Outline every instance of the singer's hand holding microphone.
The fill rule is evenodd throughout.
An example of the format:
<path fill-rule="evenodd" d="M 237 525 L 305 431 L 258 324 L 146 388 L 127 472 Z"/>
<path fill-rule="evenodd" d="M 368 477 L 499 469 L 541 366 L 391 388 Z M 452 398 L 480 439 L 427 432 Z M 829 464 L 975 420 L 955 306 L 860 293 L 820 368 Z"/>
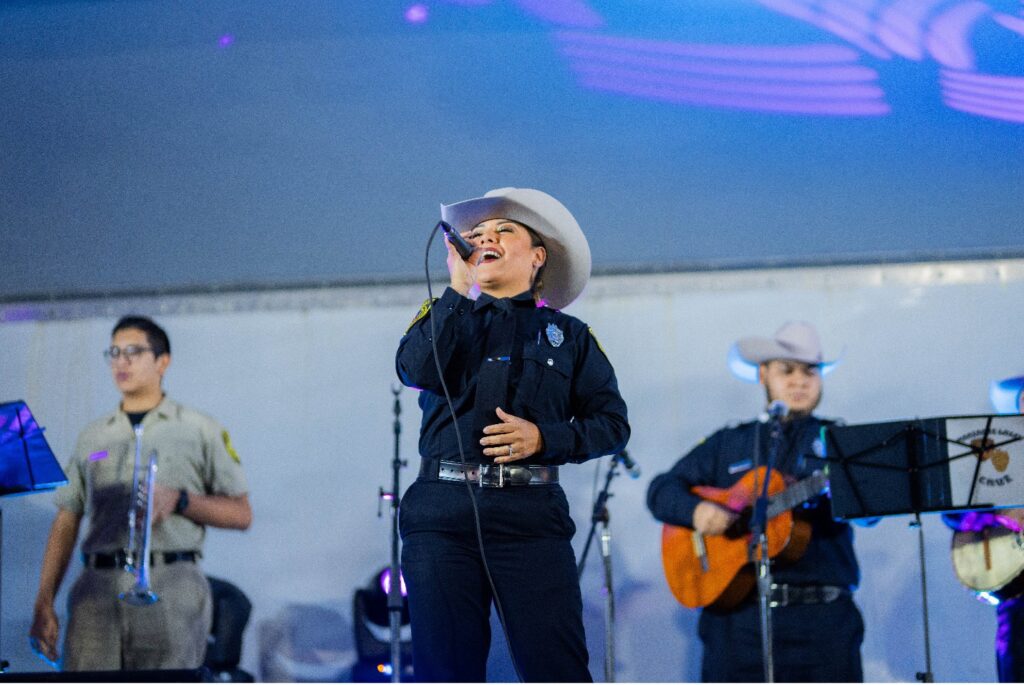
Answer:
<path fill-rule="evenodd" d="M 474 250 L 473 246 L 447 223 L 441 220 L 438 225 L 446 237 L 445 245 L 448 251 L 447 264 L 451 279 L 451 287 L 464 296 L 468 295 L 472 286 L 476 283 L 475 265 L 468 261 Z"/>

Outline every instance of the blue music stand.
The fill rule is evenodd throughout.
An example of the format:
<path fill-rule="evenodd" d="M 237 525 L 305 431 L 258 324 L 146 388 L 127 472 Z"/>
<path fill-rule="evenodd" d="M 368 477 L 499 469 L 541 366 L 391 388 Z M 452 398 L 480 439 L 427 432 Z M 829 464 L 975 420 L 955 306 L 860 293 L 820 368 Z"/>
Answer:
<path fill-rule="evenodd" d="M 39 426 L 25 402 L 19 401 L 0 404 L 0 498 L 53 490 L 68 482 L 66 477 L 43 434 L 43 428 Z M 2 508 L 0 508 L 0 549 L 2 549 Z M 4 672 L 8 664 L 0 657 L 0 673 Z M 0 556 L 0 574 L 2 574 L 2 556 Z"/>
<path fill-rule="evenodd" d="M 0 404 L 0 497 L 52 490 L 68 482 L 66 477 L 44 436 L 43 429 L 38 424 L 24 400 Z"/>

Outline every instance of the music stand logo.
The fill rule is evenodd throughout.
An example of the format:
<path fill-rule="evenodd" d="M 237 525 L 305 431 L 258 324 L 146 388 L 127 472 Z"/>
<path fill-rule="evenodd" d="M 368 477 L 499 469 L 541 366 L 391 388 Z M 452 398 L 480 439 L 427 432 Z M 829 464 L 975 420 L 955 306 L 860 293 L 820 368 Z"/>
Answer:
<path fill-rule="evenodd" d="M 1012 450 L 1006 446 L 1024 439 L 1022 435 L 1015 431 L 992 427 L 987 430 L 977 430 L 968 432 L 957 439 L 957 443 L 970 446 L 972 453 L 977 457 L 981 470 L 977 476 L 977 485 L 1000 488 L 1015 482 L 1011 473 L 1015 473 L 1017 468 L 1010 470 L 1011 454 Z M 990 463 L 995 472 L 989 471 L 985 476 L 984 462 Z"/>
<path fill-rule="evenodd" d="M 1007 451 L 1000 449 L 995 449 L 995 441 L 991 439 L 979 439 L 971 440 L 970 444 L 974 452 L 979 455 L 980 461 L 990 461 L 997 472 L 1003 473 L 1009 465 L 1009 455 Z"/>

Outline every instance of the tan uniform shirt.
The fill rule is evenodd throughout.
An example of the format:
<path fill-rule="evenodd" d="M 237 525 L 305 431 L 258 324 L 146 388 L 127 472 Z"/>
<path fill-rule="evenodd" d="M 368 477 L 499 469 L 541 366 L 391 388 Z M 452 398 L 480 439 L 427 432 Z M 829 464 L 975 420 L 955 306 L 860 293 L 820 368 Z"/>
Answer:
<path fill-rule="evenodd" d="M 82 546 L 82 553 L 112 552 L 126 547 L 128 540 L 128 514 L 136 449 L 135 434 L 126 413 L 120 410 L 89 424 L 80 434 L 75 451 L 66 469 L 69 484 L 56 492 L 57 507 L 89 518 Z M 247 484 L 237 455 L 231 445 L 228 433 L 215 420 L 165 397 L 161 403 L 144 416 L 140 470 L 144 470 L 153 451 L 157 452 L 158 464 L 156 483 L 172 489 L 210 495 L 240 496 L 247 493 Z M 183 516 L 173 515 L 152 529 L 151 548 L 154 552 L 194 550 L 201 551 L 205 533 L 205 527 Z"/>

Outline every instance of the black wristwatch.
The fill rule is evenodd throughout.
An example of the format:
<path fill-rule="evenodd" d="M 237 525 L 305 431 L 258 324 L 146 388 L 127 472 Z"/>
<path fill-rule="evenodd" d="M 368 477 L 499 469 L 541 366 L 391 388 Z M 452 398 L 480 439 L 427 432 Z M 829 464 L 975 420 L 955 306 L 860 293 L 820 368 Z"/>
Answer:
<path fill-rule="evenodd" d="M 189 506 L 189 495 L 187 490 L 182 489 L 179 491 L 179 495 L 174 512 L 181 515 Z"/>

